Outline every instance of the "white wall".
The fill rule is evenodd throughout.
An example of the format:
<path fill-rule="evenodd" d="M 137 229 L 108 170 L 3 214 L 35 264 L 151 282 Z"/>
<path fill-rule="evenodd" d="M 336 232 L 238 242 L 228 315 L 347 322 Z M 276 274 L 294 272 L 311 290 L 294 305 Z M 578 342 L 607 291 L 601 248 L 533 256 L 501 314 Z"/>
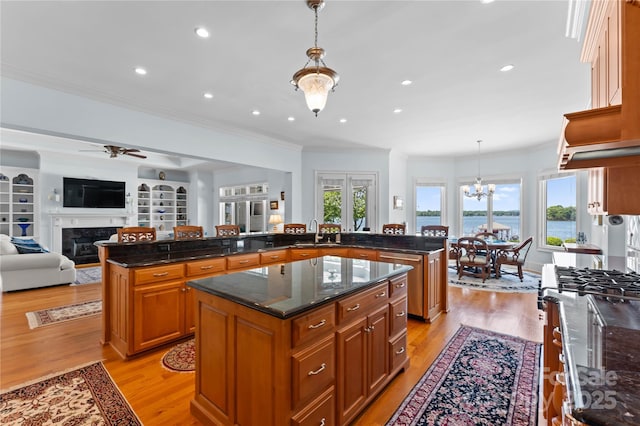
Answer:
<path fill-rule="evenodd" d="M 408 222 L 407 217 L 407 208 L 406 204 L 407 198 L 407 192 L 412 190 L 406 186 L 407 178 L 407 163 L 408 157 L 404 154 L 392 150 L 389 155 L 389 182 L 388 180 L 389 194 L 387 200 L 382 200 L 389 208 L 389 212 L 388 223 L 399 223 Z M 393 201 L 394 196 L 400 197 L 405 205 L 400 209 L 394 208 Z M 382 224 L 388 222 L 378 223 L 378 228 L 381 228 Z"/>

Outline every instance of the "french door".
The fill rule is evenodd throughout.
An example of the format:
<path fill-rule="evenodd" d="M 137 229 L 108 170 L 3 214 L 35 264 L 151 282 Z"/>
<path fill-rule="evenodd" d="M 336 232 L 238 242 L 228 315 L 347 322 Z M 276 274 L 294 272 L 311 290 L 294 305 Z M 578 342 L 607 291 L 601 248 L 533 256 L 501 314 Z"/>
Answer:
<path fill-rule="evenodd" d="M 340 223 L 343 232 L 361 232 L 376 228 L 377 184 L 377 175 L 373 173 L 355 173 L 317 172 L 316 207 L 316 218 L 321 223 Z"/>

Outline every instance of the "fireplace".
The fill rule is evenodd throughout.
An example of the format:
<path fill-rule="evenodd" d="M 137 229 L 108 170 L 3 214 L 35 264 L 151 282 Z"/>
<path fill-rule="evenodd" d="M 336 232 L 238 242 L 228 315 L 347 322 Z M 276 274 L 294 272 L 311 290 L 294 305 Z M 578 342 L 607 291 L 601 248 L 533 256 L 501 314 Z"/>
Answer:
<path fill-rule="evenodd" d="M 62 253 L 77 264 L 87 264 L 99 262 L 97 247 L 93 244 L 95 241 L 108 240 L 112 234 L 117 233 L 118 227 L 92 227 L 88 228 L 62 228 Z"/>

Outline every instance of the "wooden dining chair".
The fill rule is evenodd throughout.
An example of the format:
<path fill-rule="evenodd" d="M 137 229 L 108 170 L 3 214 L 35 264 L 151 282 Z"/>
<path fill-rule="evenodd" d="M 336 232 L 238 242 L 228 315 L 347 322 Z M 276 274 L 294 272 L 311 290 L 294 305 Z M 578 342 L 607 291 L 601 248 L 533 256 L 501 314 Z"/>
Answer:
<path fill-rule="evenodd" d="M 501 249 L 497 251 L 495 261 L 495 267 L 496 277 L 500 278 L 502 273 L 501 268 L 502 265 L 513 265 L 517 267 L 517 274 L 521 282 L 523 281 L 523 267 L 534 237 L 530 237 L 518 245 L 512 248 Z"/>
<path fill-rule="evenodd" d="M 449 228 L 448 226 L 440 225 L 425 225 L 421 227 L 421 236 L 443 237 L 447 237 Z"/>
<path fill-rule="evenodd" d="M 235 225 L 227 224 L 225 225 L 217 225 L 215 226 L 216 230 L 216 237 L 236 236 L 240 235 L 240 229 L 239 225 Z"/>
<path fill-rule="evenodd" d="M 318 226 L 318 230 L 319 234 L 331 233 L 332 234 L 340 233 L 341 231 L 341 224 L 319 224 Z"/>
<path fill-rule="evenodd" d="M 283 232 L 286 234 L 302 234 L 307 232 L 307 228 L 305 224 L 299 223 L 290 223 L 288 224 L 284 224 Z"/>
<path fill-rule="evenodd" d="M 174 239 L 177 240 L 196 239 L 204 237 L 203 226 L 182 225 L 173 227 L 174 233 Z"/>
<path fill-rule="evenodd" d="M 404 235 L 406 232 L 406 225 L 404 224 L 383 224 L 382 231 L 383 234 L 394 235 Z"/>
<path fill-rule="evenodd" d="M 126 227 L 117 229 L 118 241 L 119 243 L 126 242 L 151 241 L 156 241 L 156 229 L 151 227 Z"/>
<path fill-rule="evenodd" d="M 457 244 L 459 252 L 458 261 L 458 278 L 460 279 L 464 274 L 483 278 L 482 279 L 483 284 L 491 271 L 491 258 L 488 254 L 488 247 L 485 240 L 475 237 L 462 237 L 457 240 Z"/>

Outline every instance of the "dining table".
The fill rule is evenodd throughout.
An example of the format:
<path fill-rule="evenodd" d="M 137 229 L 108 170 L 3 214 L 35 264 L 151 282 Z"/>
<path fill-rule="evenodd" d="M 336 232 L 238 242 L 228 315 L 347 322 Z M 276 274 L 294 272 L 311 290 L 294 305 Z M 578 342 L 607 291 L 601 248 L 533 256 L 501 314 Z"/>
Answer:
<path fill-rule="evenodd" d="M 497 252 L 502 249 L 509 249 L 514 247 L 519 242 L 512 242 L 499 239 L 486 239 L 487 246 L 489 253 L 491 257 L 491 271 L 495 276 L 496 268 L 495 261 Z M 457 238 L 454 237 L 449 239 L 449 243 L 450 247 L 454 248 L 459 249 L 458 242 Z M 459 267 L 457 264 L 456 266 L 458 269 Z"/>

